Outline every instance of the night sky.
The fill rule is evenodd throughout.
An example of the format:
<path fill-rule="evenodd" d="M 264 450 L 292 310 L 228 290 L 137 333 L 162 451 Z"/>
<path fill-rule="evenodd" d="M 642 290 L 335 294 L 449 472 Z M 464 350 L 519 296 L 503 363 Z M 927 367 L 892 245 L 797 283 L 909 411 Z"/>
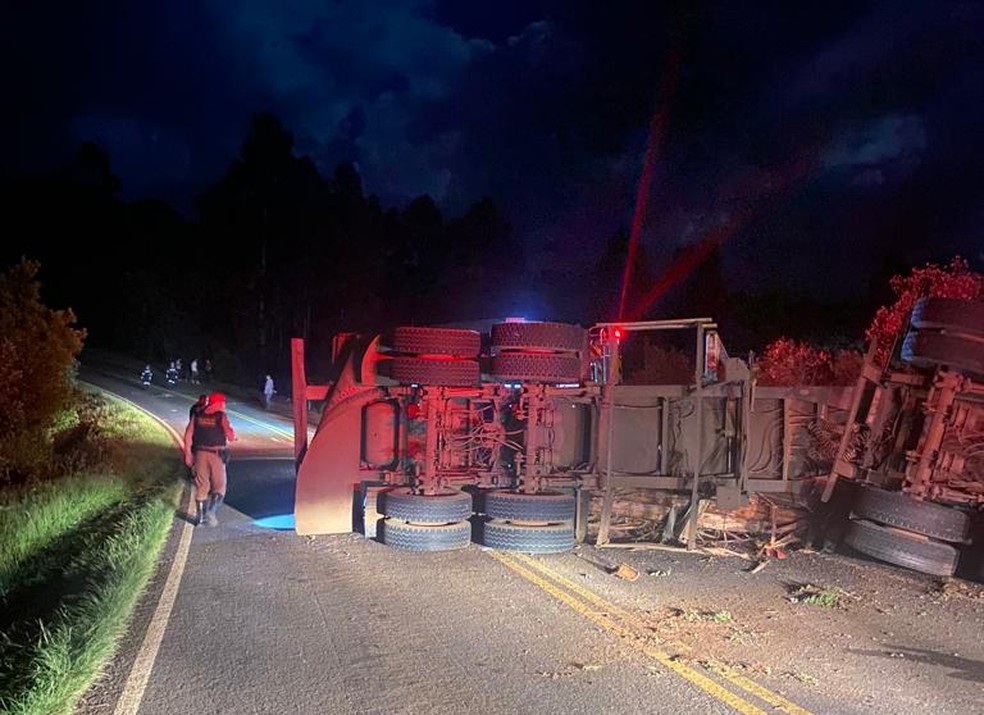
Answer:
<path fill-rule="evenodd" d="M 661 267 L 679 250 L 724 227 L 724 276 L 732 287 L 785 287 L 837 300 L 868 288 L 866 282 L 884 266 L 944 262 L 957 253 L 984 269 L 984 91 L 984 8 L 980 2 L 942 0 L 882 2 L 661 2 L 365 0 L 108 0 L 104 2 L 18 3 L 6 8 L 2 31 L 4 90 L 2 169 L 8 176 L 50 171 L 66 163 L 82 140 L 94 140 L 108 151 L 125 200 L 160 196 L 187 213 L 201 189 L 220 178 L 242 144 L 254 112 L 273 111 L 295 136 L 297 154 L 311 156 L 326 177 L 339 162 L 356 161 L 367 192 L 398 208 L 426 193 L 450 216 L 487 195 L 499 203 L 534 261 L 561 271 L 594 262 L 609 236 L 632 223 L 653 115 L 658 126 L 642 241 Z"/>

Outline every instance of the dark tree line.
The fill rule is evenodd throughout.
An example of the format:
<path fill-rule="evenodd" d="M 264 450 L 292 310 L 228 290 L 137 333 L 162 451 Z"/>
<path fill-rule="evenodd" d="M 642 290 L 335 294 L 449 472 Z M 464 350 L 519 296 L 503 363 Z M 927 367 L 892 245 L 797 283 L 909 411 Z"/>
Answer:
<path fill-rule="evenodd" d="M 88 334 L 87 345 L 118 350 L 159 364 L 174 358 L 210 357 L 218 370 L 232 378 L 254 380 L 264 372 L 287 373 L 290 338 L 305 337 L 309 355 L 328 355 L 331 337 L 339 331 L 383 330 L 400 324 L 440 324 L 505 316 L 512 292 L 527 288 L 532 274 L 536 290 L 574 293 L 576 308 L 543 318 L 588 324 L 616 318 L 628 240 L 624 228 L 612 234 L 597 255 L 585 255 L 581 272 L 561 274 L 525 255 L 503 211 L 490 199 L 481 199 L 460 216 L 447 218 L 428 195 L 399 208 L 382 206 L 375 195 L 367 195 L 355 166 L 343 163 L 325 178 L 310 158 L 295 155 L 293 137 L 274 115 L 257 115 L 237 157 L 222 176 L 198 198 L 196 218 L 186 218 L 162 200 L 119 201 L 120 182 L 112 174 L 109 155 L 94 145 L 85 144 L 65 171 L 41 179 L 3 179 L 2 194 L 8 224 L 24 234 L 16 244 L 29 247 L 27 258 L 39 261 L 44 300 L 52 307 L 71 307 Z M 728 291 L 719 252 L 712 253 L 648 305 L 646 300 L 666 277 L 667 267 L 657 266 L 644 246 L 638 247 L 627 302 L 646 309 L 637 318 L 693 317 L 699 314 L 718 318 L 725 336 L 732 330 L 750 344 L 776 330 L 779 309 L 791 302 L 779 297 L 766 315 L 755 296 L 733 296 Z M 20 259 L 8 245 L 4 258 L 8 265 Z"/>
<path fill-rule="evenodd" d="M 88 345 L 117 349 L 159 363 L 180 356 L 207 356 L 238 377 L 253 378 L 257 372 L 286 369 L 291 337 L 305 337 L 313 350 L 326 349 L 335 332 L 383 329 L 399 324 L 453 322 L 495 315 L 497 299 L 510 290 L 511 273 L 502 255 L 522 264 L 522 251 L 505 216 L 491 199 L 478 201 L 462 216 L 448 220 L 430 197 L 422 196 L 403 208 L 384 208 L 376 197 L 367 194 L 353 165 L 341 165 L 326 179 L 309 158 L 295 156 L 292 136 L 273 115 L 256 116 L 239 156 L 197 202 L 197 218 L 186 218 L 161 201 L 120 202 L 116 196 L 120 187 L 105 152 L 92 145 L 84 145 L 69 168 L 52 177 L 3 181 L 4 204 L 12 225 L 21 224 L 29 258 L 37 260 L 47 302 L 72 307 L 88 330 Z M 7 248 L 6 264 L 20 259 Z"/>

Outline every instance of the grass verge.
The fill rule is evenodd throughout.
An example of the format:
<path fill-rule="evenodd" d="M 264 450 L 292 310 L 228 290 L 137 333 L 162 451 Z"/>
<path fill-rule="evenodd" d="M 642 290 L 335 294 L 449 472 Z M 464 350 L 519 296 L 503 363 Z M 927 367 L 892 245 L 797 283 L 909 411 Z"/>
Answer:
<path fill-rule="evenodd" d="M 0 497 L 0 711 L 14 715 L 69 715 L 114 655 L 140 597 L 152 577 L 173 522 L 182 486 L 183 467 L 168 433 L 158 423 L 121 403 L 111 403 L 106 415 L 115 425 L 109 436 L 121 448 L 106 450 L 107 462 L 101 469 L 71 475 Z"/>

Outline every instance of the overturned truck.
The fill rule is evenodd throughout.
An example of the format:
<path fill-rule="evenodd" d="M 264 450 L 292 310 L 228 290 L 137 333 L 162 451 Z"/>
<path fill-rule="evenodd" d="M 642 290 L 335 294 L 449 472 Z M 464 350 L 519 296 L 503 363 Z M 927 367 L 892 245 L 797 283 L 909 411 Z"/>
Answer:
<path fill-rule="evenodd" d="M 965 574 L 977 579 L 984 577 L 984 550 L 974 540 L 984 505 L 984 302 L 927 297 L 918 300 L 883 367 L 875 362 L 876 346 L 871 345 L 852 397 L 852 403 L 822 495 L 828 501 L 841 479 L 853 486 L 848 500 L 849 514 L 842 542 L 855 550 L 877 559 L 933 575 L 951 576 L 963 562 Z"/>
<path fill-rule="evenodd" d="M 667 493 L 679 507 L 680 539 L 693 547 L 701 503 L 712 502 L 720 509 L 738 509 L 755 493 L 797 494 L 824 484 L 823 500 L 831 498 L 837 481 L 862 486 L 845 538 L 854 549 L 919 570 L 951 573 L 970 533 L 970 516 L 984 498 L 984 476 L 980 472 L 981 392 L 968 375 L 982 375 L 979 350 L 984 334 L 974 309 L 923 307 L 896 358 L 901 370 L 876 369 L 868 359 L 857 387 L 764 387 L 756 384 L 754 365 L 727 355 L 711 318 L 592 325 L 507 320 L 469 327 L 402 326 L 378 335 L 341 335 L 334 341 L 329 384 L 307 384 L 303 340 L 292 341 L 297 473 L 295 525 L 300 534 L 361 532 L 389 546 L 412 550 L 447 550 L 477 542 L 491 548 L 543 553 L 566 551 L 585 539 L 592 501 L 601 502 L 595 543 L 608 543 L 615 495 L 630 490 Z M 624 363 L 629 348 L 670 333 L 689 347 L 690 364 L 677 382 L 656 384 L 633 378 Z M 308 441 L 307 405 L 315 400 L 324 405 L 315 432 Z M 940 313 L 964 329 L 954 349 L 952 325 L 937 326 Z M 926 521 L 939 526 L 926 535 Z"/>

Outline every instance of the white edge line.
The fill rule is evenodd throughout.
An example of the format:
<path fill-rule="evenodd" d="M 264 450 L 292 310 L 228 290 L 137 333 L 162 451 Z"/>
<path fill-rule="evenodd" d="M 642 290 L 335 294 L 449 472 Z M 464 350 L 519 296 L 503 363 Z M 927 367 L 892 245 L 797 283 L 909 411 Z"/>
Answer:
<path fill-rule="evenodd" d="M 135 715 L 139 708 L 175 601 L 192 539 L 193 527 L 189 522 L 184 522 L 177 549 L 166 581 L 157 605 L 114 711 L 114 715 Z M 171 425 L 127 399 L 116 394 L 110 393 L 115 397 L 135 407 L 161 424 L 171 435 L 177 445 L 183 449 L 183 438 Z M 188 498 L 188 513 L 191 513 L 193 494 L 189 489 Z"/>
<path fill-rule="evenodd" d="M 185 566 L 192 538 L 193 528 L 187 521 L 183 526 L 177 549 L 166 581 L 157 605 L 114 711 L 114 715 L 135 715 L 139 708 L 157 656 L 176 597 Z M 110 392 L 113 397 L 129 404 L 147 415 L 162 425 L 171 435 L 177 446 L 183 450 L 183 437 L 167 422 L 120 395 Z M 189 489 L 187 513 L 191 513 L 193 494 Z"/>
<path fill-rule="evenodd" d="M 177 551 L 157 606 L 149 624 L 143 641 L 132 666 L 114 712 L 117 715 L 134 715 L 138 711 L 175 601 L 192 539 L 193 528 L 187 521 L 183 526 Z M 192 498 L 189 491 L 188 505 L 190 510 Z"/>

